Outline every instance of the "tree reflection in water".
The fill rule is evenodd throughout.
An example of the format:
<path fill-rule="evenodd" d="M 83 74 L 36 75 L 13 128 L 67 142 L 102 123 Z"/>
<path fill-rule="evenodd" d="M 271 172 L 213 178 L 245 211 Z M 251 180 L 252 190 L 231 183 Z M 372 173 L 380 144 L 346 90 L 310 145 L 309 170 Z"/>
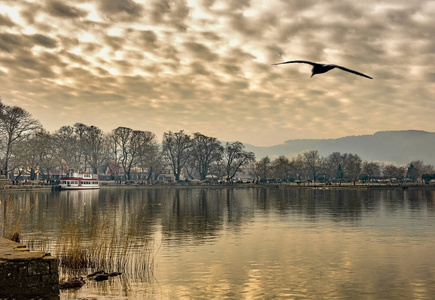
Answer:
<path fill-rule="evenodd" d="M 354 190 L 291 188 L 136 188 L 104 189 L 88 192 L 20 192 L 11 194 L 10 207 L 1 211 L 8 211 L 8 218 L 21 218 L 20 230 L 22 241 L 34 248 L 43 248 L 54 254 L 65 252 L 65 245 L 80 245 L 78 253 L 86 252 L 92 263 L 81 273 L 85 274 L 99 268 L 123 272 L 124 275 L 103 283 L 90 282 L 74 294 L 68 294 L 68 298 L 120 296 L 130 299 L 143 299 L 144 293 L 155 298 L 274 298 L 335 298 L 362 299 L 361 295 L 377 298 L 427 298 L 435 292 L 432 280 L 435 273 L 433 256 L 428 254 L 435 252 L 435 235 L 432 227 L 435 219 L 435 191 L 430 189 L 380 189 Z"/>

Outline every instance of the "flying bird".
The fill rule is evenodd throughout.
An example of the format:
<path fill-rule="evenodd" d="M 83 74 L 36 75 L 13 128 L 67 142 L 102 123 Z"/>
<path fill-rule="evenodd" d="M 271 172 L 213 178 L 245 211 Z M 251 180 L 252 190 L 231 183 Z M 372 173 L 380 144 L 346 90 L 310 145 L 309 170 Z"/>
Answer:
<path fill-rule="evenodd" d="M 361 76 L 371 79 L 373 79 L 373 78 L 369 76 L 354 70 L 349 69 L 344 67 L 333 64 L 322 64 L 309 61 L 301 60 L 296 60 L 292 61 L 288 61 L 274 64 L 271 65 L 276 65 L 292 63 L 302 63 L 309 64 L 313 66 L 312 71 L 311 69 L 312 74 L 310 78 L 317 74 L 320 74 L 325 73 L 335 68 L 336 68 Z"/>

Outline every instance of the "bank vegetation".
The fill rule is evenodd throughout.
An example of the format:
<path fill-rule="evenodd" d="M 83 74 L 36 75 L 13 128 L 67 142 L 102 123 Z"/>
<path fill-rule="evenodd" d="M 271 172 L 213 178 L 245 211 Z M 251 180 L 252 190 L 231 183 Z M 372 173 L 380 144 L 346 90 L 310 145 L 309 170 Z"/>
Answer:
<path fill-rule="evenodd" d="M 166 131 L 160 141 L 153 132 L 120 127 L 108 132 L 104 132 L 96 126 L 79 123 L 64 126 L 53 132 L 49 132 L 23 108 L 4 105 L 0 100 L 0 174 L 14 182 L 24 181 L 53 183 L 61 176 L 72 171 L 98 174 L 101 180 L 121 182 L 139 182 L 144 183 L 194 181 L 209 182 L 213 181 L 240 182 L 349 182 L 363 181 L 367 182 L 390 181 L 396 182 L 411 181 L 423 181 L 427 183 L 435 178 L 435 167 L 418 160 L 412 161 L 405 165 L 397 165 L 393 163 L 363 161 L 358 154 L 334 152 L 326 157 L 321 156 L 317 150 L 306 151 L 293 157 L 281 156 L 273 158 L 268 157 L 256 158 L 253 152 L 246 151 L 242 142 L 224 142 L 200 133 L 188 134 L 182 130 L 176 132 Z"/>

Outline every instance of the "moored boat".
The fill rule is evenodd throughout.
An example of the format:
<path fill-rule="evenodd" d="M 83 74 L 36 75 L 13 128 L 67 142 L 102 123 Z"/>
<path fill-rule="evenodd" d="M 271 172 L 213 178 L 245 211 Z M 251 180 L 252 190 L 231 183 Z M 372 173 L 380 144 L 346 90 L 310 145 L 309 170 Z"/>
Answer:
<path fill-rule="evenodd" d="M 74 173 L 70 176 L 60 177 L 60 184 L 57 186 L 62 190 L 85 189 L 99 189 L 99 183 L 96 174 L 90 174 Z"/>

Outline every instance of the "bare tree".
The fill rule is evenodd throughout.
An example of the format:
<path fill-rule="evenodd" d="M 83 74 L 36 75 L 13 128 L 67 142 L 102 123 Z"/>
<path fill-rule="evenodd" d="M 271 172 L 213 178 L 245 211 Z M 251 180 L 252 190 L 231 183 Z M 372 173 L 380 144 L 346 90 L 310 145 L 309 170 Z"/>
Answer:
<path fill-rule="evenodd" d="M 10 169 L 17 171 L 14 179 L 18 179 L 25 170 L 29 174 L 30 180 L 34 180 L 38 178 L 38 174 L 43 176 L 43 179 L 48 180 L 50 179 L 50 171 L 54 165 L 54 160 L 53 137 L 47 132 L 42 130 L 29 136 L 25 139 L 20 140 L 16 145 L 11 160 Z"/>
<path fill-rule="evenodd" d="M 190 136 L 186 134 L 181 130 L 180 132 L 174 133 L 170 131 L 164 133 L 163 138 L 162 145 L 162 149 L 163 155 L 165 159 L 169 164 L 173 172 L 176 181 L 179 181 L 182 169 L 184 168 L 190 157 L 191 153 L 192 141 Z"/>
<path fill-rule="evenodd" d="M 273 176 L 278 179 L 285 180 L 286 180 L 290 179 L 291 173 L 291 165 L 290 161 L 286 156 L 282 155 L 272 161 L 271 166 L 271 167 L 273 171 Z"/>
<path fill-rule="evenodd" d="M 115 149 L 117 157 L 124 171 L 124 176 L 126 180 L 130 180 L 130 172 L 133 162 L 135 155 L 136 157 L 135 149 L 131 149 L 130 143 L 133 135 L 133 130 L 129 128 L 123 127 L 119 127 L 112 131 L 114 140 L 116 149 Z"/>
<path fill-rule="evenodd" d="M 411 179 L 416 180 L 422 177 L 423 174 L 430 174 L 435 172 L 434 166 L 430 165 L 425 165 L 423 161 L 417 160 L 409 163 L 409 165 L 407 169 L 407 176 Z"/>
<path fill-rule="evenodd" d="M 382 174 L 383 173 L 384 178 L 390 179 L 394 178 L 398 180 L 402 180 L 404 177 L 406 172 L 406 168 L 402 166 L 396 166 L 392 164 L 387 164 L 383 166 Z"/>
<path fill-rule="evenodd" d="M 36 151 L 39 158 L 39 170 L 41 174 L 46 180 L 50 180 L 51 178 L 50 172 L 54 165 L 55 159 L 54 139 L 52 135 L 44 130 L 38 132 L 35 136 Z"/>
<path fill-rule="evenodd" d="M 118 137 L 114 134 L 113 130 L 111 133 L 107 135 L 107 141 L 106 139 L 108 150 L 108 155 L 109 153 L 107 164 L 107 168 L 109 169 L 112 179 L 117 180 L 120 175 L 120 173 L 121 169 L 122 169 L 120 160 L 121 158 L 120 152 L 120 148 L 118 146 Z"/>
<path fill-rule="evenodd" d="M 13 152 L 13 148 L 20 140 L 24 139 L 34 132 L 42 128 L 41 124 L 37 120 L 32 118 L 31 114 L 19 107 L 13 106 L 9 106 L 1 104 L 0 107 L 0 133 L 4 138 L 4 144 L 3 165 L 0 173 L 7 176 L 9 169 L 9 161 Z"/>
<path fill-rule="evenodd" d="M 306 169 L 307 167 L 307 172 L 314 182 L 317 180 L 319 172 L 322 170 L 323 164 L 323 159 L 324 158 L 319 155 L 317 150 L 312 150 L 303 153 L 303 159 Z"/>
<path fill-rule="evenodd" d="M 73 127 L 74 129 L 74 134 L 76 135 L 77 139 L 78 148 L 77 149 L 78 160 L 80 163 L 80 169 L 85 171 L 88 169 L 89 157 L 89 152 L 87 142 L 85 138 L 86 135 L 89 127 L 87 125 L 80 123 L 75 123 Z"/>
<path fill-rule="evenodd" d="M 35 171 L 37 168 L 36 156 L 32 153 L 30 145 L 31 141 L 27 139 L 17 142 L 16 146 L 9 160 L 9 164 L 8 168 L 12 178 L 13 173 L 13 180 L 18 180 L 25 172 L 29 172 L 31 181 L 35 176 Z"/>
<path fill-rule="evenodd" d="M 358 180 L 361 173 L 361 169 L 362 161 L 360 157 L 356 154 L 348 154 L 346 161 L 345 168 L 345 174 L 352 180 L 354 184 Z"/>
<path fill-rule="evenodd" d="M 192 142 L 191 157 L 194 165 L 199 175 L 199 180 L 205 180 L 207 175 L 209 175 L 209 172 L 212 165 L 222 159 L 222 156 L 224 149 L 221 143 L 215 138 L 206 136 L 200 133 L 194 133 L 194 138 L 193 136 Z"/>
<path fill-rule="evenodd" d="M 364 161 L 362 164 L 362 175 L 368 179 L 369 180 L 375 178 L 380 177 L 381 172 L 379 163 L 373 162 Z"/>
<path fill-rule="evenodd" d="M 268 179 L 272 168 L 271 167 L 271 161 L 269 157 L 267 156 L 259 160 L 255 165 L 255 172 L 256 177 L 260 177 L 261 179 L 266 180 Z"/>
<path fill-rule="evenodd" d="M 155 135 L 148 131 L 139 131 L 124 127 L 118 127 L 113 131 L 112 135 L 112 139 L 115 145 L 115 154 L 120 163 L 123 168 L 126 181 L 131 179 L 131 171 L 132 167 L 136 165 L 141 157 L 145 155 L 146 151 L 149 150 L 150 145 L 155 141 Z"/>
<path fill-rule="evenodd" d="M 81 153 L 79 141 L 74 129 L 72 126 L 63 126 L 53 134 L 53 143 L 56 155 L 56 158 L 58 162 L 58 166 L 63 170 L 75 170 L 80 171 L 80 161 Z"/>
<path fill-rule="evenodd" d="M 232 143 L 226 143 L 224 153 L 223 159 L 224 165 L 224 169 L 227 182 L 228 181 L 232 180 L 237 173 L 242 167 L 247 165 L 255 160 L 255 156 L 253 152 L 248 152 L 244 150 L 244 145 L 240 142 L 234 142 Z"/>
<path fill-rule="evenodd" d="M 162 153 L 158 144 L 155 142 L 151 143 L 149 148 L 146 152 L 144 156 L 140 157 L 139 162 L 139 167 L 141 167 L 143 171 L 147 170 L 148 174 L 146 180 L 155 180 L 163 171 L 163 160 Z"/>
<path fill-rule="evenodd" d="M 102 131 L 98 128 L 94 126 L 88 126 L 81 124 L 82 131 L 80 137 L 79 136 L 80 142 L 84 150 L 83 155 L 89 163 L 93 174 L 98 174 L 100 166 L 107 160 L 108 156 L 107 138 Z"/>
<path fill-rule="evenodd" d="M 343 181 L 345 176 L 344 172 L 344 169 L 348 155 L 347 153 L 342 154 L 339 152 L 332 152 L 325 160 L 325 166 L 326 170 L 325 170 L 328 175 L 329 178 L 342 181 L 342 179 Z"/>
<path fill-rule="evenodd" d="M 152 172 L 157 171 L 161 157 L 156 137 L 154 133 L 147 131 L 135 131 L 134 138 L 135 143 L 134 144 L 137 149 L 138 153 L 138 157 L 135 161 L 135 165 L 142 168 L 143 173 L 148 172 L 147 179 L 151 178 Z"/>
<path fill-rule="evenodd" d="M 300 154 L 296 156 L 298 157 L 293 158 L 290 163 L 290 167 L 291 173 L 296 180 L 300 180 L 304 178 L 305 176 L 308 177 L 305 173 L 306 173 L 306 169 L 304 165 L 304 160 L 302 154 Z"/>

